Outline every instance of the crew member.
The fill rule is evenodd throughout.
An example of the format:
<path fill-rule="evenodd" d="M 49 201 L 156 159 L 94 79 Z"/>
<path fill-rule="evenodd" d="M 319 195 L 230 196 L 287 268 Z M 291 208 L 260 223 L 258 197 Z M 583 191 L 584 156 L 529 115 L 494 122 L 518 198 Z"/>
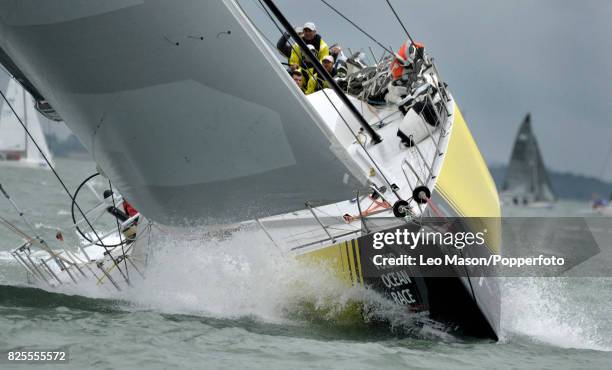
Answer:
<path fill-rule="evenodd" d="M 123 207 L 124 211 L 127 215 L 130 218 L 138 214 L 138 211 L 129 203 L 124 198 L 123 203 Z"/>
<path fill-rule="evenodd" d="M 392 75 L 394 80 L 398 80 L 401 79 L 405 71 L 405 67 L 414 62 L 418 55 L 422 56 L 424 49 L 424 45 L 420 43 L 416 42 L 412 43 L 409 39 L 403 43 L 398 52 L 396 56 L 392 62 L 390 67 Z"/>
<path fill-rule="evenodd" d="M 303 27 L 303 40 L 308 45 L 312 45 L 315 51 L 314 54 L 321 62 L 325 56 L 329 55 L 329 47 L 317 32 L 315 24 L 311 22 L 306 22 Z M 289 65 L 294 64 L 300 66 L 304 65 L 307 69 L 313 69 L 311 62 L 303 58 L 300 48 L 294 47 L 289 60 Z"/>
<path fill-rule="evenodd" d="M 335 67 L 335 61 L 333 56 L 329 55 L 325 57 L 324 57 L 322 61 L 323 66 L 332 77 L 336 77 L 337 71 Z"/>
<path fill-rule="evenodd" d="M 344 54 L 340 45 L 336 44 L 334 44 L 329 48 L 330 50 L 330 54 L 334 59 L 334 69 L 338 70 L 339 65 L 346 64 L 347 58 Z"/>
<path fill-rule="evenodd" d="M 290 58 L 293 47 L 298 48 L 294 44 L 290 42 L 290 36 L 288 32 L 285 32 L 280 38 L 277 42 L 276 46 L 280 53 L 288 59 Z M 297 34 L 301 37 L 303 37 L 303 27 L 296 27 L 295 30 Z"/>
<path fill-rule="evenodd" d="M 291 73 L 291 75 L 294 81 L 300 89 L 302 89 L 303 77 L 302 72 L 298 69 L 293 69 Z"/>
<path fill-rule="evenodd" d="M 311 94 L 317 90 L 317 82 L 316 84 L 317 79 L 315 74 L 311 76 L 308 72 L 301 69 L 294 69 L 291 74 L 293 79 L 300 89 L 307 95 Z"/>
<path fill-rule="evenodd" d="M 330 75 L 331 77 L 335 77 L 337 73 L 337 72 L 334 66 L 334 58 L 330 55 L 327 56 L 322 59 L 322 64 L 325 69 Z M 326 88 L 329 88 L 329 85 L 327 81 L 323 78 L 318 76 L 318 74 L 314 75 L 317 76 L 317 82 L 316 91 Z"/>

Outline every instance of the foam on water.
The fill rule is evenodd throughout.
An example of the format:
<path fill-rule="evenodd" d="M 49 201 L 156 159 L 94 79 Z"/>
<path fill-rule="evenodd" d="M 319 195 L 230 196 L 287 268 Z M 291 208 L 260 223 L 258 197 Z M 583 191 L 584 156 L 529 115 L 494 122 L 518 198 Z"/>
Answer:
<path fill-rule="evenodd" d="M 10 252 L 6 251 L 0 251 L 0 262 L 3 263 L 11 263 L 15 262 L 14 258 L 11 256 Z"/>
<path fill-rule="evenodd" d="M 63 288 L 63 292 L 101 298 L 116 298 L 129 302 L 129 309 L 146 310 L 202 316 L 224 319 L 253 318 L 264 322 L 278 324 L 300 324 L 314 320 L 340 325 L 363 325 L 364 317 L 347 314 L 357 312 L 354 308 L 366 304 L 368 308 L 365 320 L 385 321 L 393 331 L 399 331 L 425 337 L 432 337 L 453 340 L 453 336 L 446 333 L 446 328 L 428 319 L 426 314 L 411 313 L 373 291 L 362 287 L 348 287 L 325 266 L 304 263 L 274 247 L 262 232 L 255 230 L 241 230 L 233 233 L 230 239 L 202 239 L 201 233 L 191 233 L 156 235 L 146 279 L 135 281 L 133 286 L 119 293 L 93 285 L 79 287 Z"/>
<path fill-rule="evenodd" d="M 366 320 L 385 320 L 391 329 L 420 336 L 452 341 L 456 340 L 445 327 L 427 318 L 426 314 L 410 313 L 371 290 L 359 287 L 349 288 L 325 267 L 302 263 L 271 245 L 264 234 L 254 230 L 239 230 L 224 240 L 202 238 L 200 233 L 173 233 L 155 235 L 152 256 L 145 280 L 135 280 L 133 286 L 118 293 L 108 285 L 102 286 L 93 283 L 62 287 L 60 292 L 98 298 L 115 298 L 127 302 L 128 309 L 157 311 L 227 319 L 250 318 L 270 323 L 287 324 L 300 324 L 307 320 L 317 320 L 337 324 L 345 311 L 353 305 L 368 305 Z M 540 278 L 506 278 L 501 281 L 502 295 L 502 341 L 508 341 L 514 337 L 525 337 L 535 341 L 558 347 L 611 351 L 612 345 L 601 333 L 594 310 L 606 310 L 602 302 L 594 305 L 570 295 L 576 288 L 573 281 L 571 288 L 567 279 Z M 0 261 L 12 260 L 8 252 L 0 252 Z"/>
<path fill-rule="evenodd" d="M 147 275 L 147 279 L 139 283 L 130 290 L 128 298 L 137 305 L 173 312 L 201 314 L 215 317 L 230 318 L 253 316 L 269 321 L 276 322 L 284 320 L 283 305 L 292 295 L 301 296 L 309 295 L 316 289 L 320 296 L 328 295 L 331 290 L 340 289 L 339 283 L 323 271 L 316 273 L 310 273 L 294 259 L 284 257 L 282 253 L 264 241 L 259 233 L 245 232 L 236 232 L 229 241 L 203 240 L 194 235 L 172 235 L 156 241 L 155 251 Z"/>
<path fill-rule="evenodd" d="M 607 331 L 601 328 L 610 318 L 609 302 L 594 301 L 588 302 L 575 296 L 576 286 L 570 289 L 570 280 L 577 279 L 557 278 L 541 278 L 504 278 L 501 285 L 502 289 L 502 340 L 507 341 L 514 336 L 524 336 L 536 341 L 563 348 L 591 349 L 601 351 L 612 351 L 612 344 L 607 336 L 600 333 Z M 591 291 L 584 294 L 598 296 L 598 291 Z"/>
<path fill-rule="evenodd" d="M 301 262 L 271 245 L 264 234 L 253 230 L 240 230 L 225 240 L 204 240 L 192 235 L 172 235 L 158 240 L 146 280 L 140 282 L 129 291 L 126 297 L 140 307 L 152 307 L 166 311 L 201 314 L 224 318 L 251 316 L 270 322 L 284 322 L 305 302 L 309 302 L 313 309 L 332 320 L 351 304 L 366 299 L 372 300 L 376 294 L 368 290 L 356 287 L 349 288 L 326 268 Z"/>

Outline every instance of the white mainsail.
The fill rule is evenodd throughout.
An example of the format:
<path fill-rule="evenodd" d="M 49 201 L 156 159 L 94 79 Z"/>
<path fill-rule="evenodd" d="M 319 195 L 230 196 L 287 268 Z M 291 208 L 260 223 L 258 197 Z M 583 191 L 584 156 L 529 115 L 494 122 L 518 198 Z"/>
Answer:
<path fill-rule="evenodd" d="M 8 101 L 18 115 L 21 120 L 26 126 L 32 137 L 28 136 L 10 106 L 3 101 L 1 112 L 0 121 L 0 163 L 4 162 L 18 166 L 47 168 L 48 166 L 41 153 L 34 143 L 35 141 L 49 161 L 53 164 L 52 157 L 48 147 L 46 141 L 33 100 L 29 94 L 15 80 L 11 79 L 9 83 L 5 94 Z"/>
<path fill-rule="evenodd" d="M 91 14 L 95 9 L 75 9 L 70 1 L 44 2 L 34 6 L 26 2 L 0 5 L 0 20 L 4 29 L 0 39 L 11 40 L 24 32 L 23 26 L 32 31 L 28 37 L 29 50 L 44 50 L 40 57 L 15 62 L 32 70 L 45 70 L 45 76 L 31 72 L 32 81 L 53 106 L 58 108 L 68 125 L 121 192 L 142 213 L 163 224 L 192 219 L 207 222 L 241 221 L 304 209 L 306 201 L 318 206 L 353 198 L 354 191 L 365 186 L 367 176 L 349 156 L 276 58 L 275 53 L 234 1 L 184 0 L 177 6 L 172 2 L 138 2 Z M 50 37 L 61 39 L 64 46 L 51 48 L 39 42 Z M 64 53 L 74 47 L 80 51 L 66 58 Z M 69 20 L 57 19 L 58 14 L 70 14 Z"/>

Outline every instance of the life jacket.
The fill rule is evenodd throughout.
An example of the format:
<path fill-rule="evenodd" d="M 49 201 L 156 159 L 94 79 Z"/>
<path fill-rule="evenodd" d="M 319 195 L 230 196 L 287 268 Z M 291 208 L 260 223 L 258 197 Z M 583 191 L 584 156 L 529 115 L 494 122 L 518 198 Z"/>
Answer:
<path fill-rule="evenodd" d="M 307 95 L 319 90 L 318 89 L 318 74 L 311 69 L 310 70 L 304 69 L 300 69 L 303 77 L 302 81 L 301 90 Z"/>
<path fill-rule="evenodd" d="M 308 41 L 304 40 L 307 45 L 312 45 L 316 51 L 316 55 L 319 59 L 321 61 L 325 56 L 329 55 L 329 47 L 321 37 L 318 33 L 312 40 Z M 297 65 L 301 68 L 307 68 L 312 69 L 312 65 L 307 61 L 303 58 L 301 49 L 296 45 L 294 45 L 291 55 L 289 59 L 289 63 Z"/>
<path fill-rule="evenodd" d="M 412 62 L 416 53 L 417 49 L 423 49 L 424 45 L 420 43 L 416 42 L 412 43 L 408 40 L 403 43 L 397 53 L 405 62 L 400 61 L 396 56 L 390 65 L 390 69 L 394 80 L 398 80 L 403 76 L 404 70 L 404 66 Z"/>
<path fill-rule="evenodd" d="M 312 45 L 318 53 L 320 51 L 321 43 L 322 39 L 321 38 L 317 33 L 313 39 L 309 41 L 305 40 L 303 41 L 308 45 Z"/>

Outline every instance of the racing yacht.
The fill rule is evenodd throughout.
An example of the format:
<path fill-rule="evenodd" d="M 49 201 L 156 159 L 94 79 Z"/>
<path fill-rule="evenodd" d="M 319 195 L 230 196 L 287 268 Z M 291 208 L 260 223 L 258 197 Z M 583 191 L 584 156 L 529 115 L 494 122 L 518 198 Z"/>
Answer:
<path fill-rule="evenodd" d="M 527 114 L 520 127 L 516 137 L 510 161 L 504 182 L 502 188 L 502 198 L 508 203 L 517 206 L 524 206 L 534 208 L 551 208 L 556 199 L 536 138 L 531 127 L 531 115 Z"/>
<path fill-rule="evenodd" d="M 398 59 L 410 73 L 401 81 L 394 81 L 388 67 L 398 56 L 391 52 L 374 66 L 362 66 L 340 80 L 330 80 L 272 1 L 264 1 L 271 15 L 292 37 L 330 86 L 306 97 L 289 76 L 273 47 L 237 0 L 204 1 L 186 0 L 178 2 L 129 0 L 80 3 L 58 0 L 50 2 L 0 2 L 0 62 L 35 95 L 43 113 L 63 118 L 116 188 L 147 218 L 162 225 L 200 225 L 208 227 L 247 227 L 265 233 L 273 244 L 301 260 L 325 262 L 348 285 L 363 285 L 378 291 L 411 312 L 427 312 L 434 318 L 461 325 L 467 334 L 497 339 L 499 327 L 499 291 L 495 282 L 477 266 L 461 266 L 444 270 L 391 265 L 383 268 L 374 264 L 373 234 L 378 231 L 401 226 L 417 232 L 428 220 L 460 219 L 454 225 L 462 230 L 487 230 L 485 246 L 460 249 L 442 245 L 426 250 L 433 255 L 489 256 L 501 252 L 500 202 L 491 176 L 457 104 L 431 58 L 421 49 L 407 59 Z M 400 256 L 403 252 L 399 246 L 386 246 L 386 257 Z"/>

